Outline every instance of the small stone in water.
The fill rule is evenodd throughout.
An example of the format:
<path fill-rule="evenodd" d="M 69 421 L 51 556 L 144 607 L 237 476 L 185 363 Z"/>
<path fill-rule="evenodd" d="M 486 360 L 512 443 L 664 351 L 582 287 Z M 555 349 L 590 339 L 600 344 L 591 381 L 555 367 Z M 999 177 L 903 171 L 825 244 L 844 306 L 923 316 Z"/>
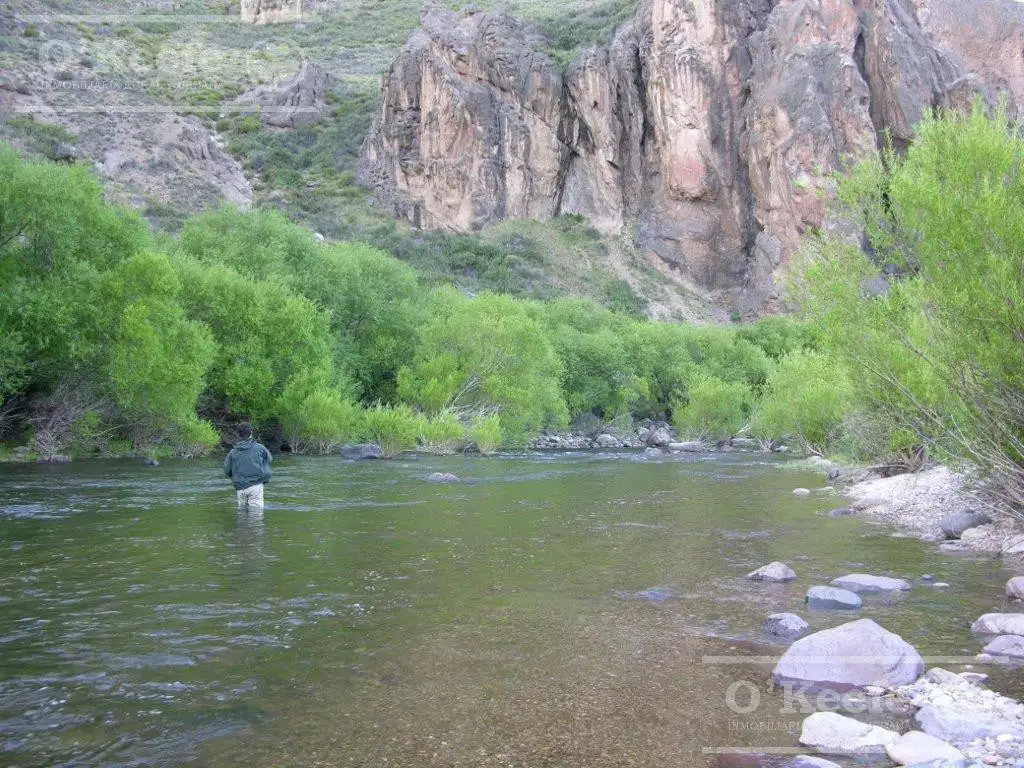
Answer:
<path fill-rule="evenodd" d="M 934 576 L 930 574 L 925 574 L 920 577 L 924 581 L 934 581 Z"/>
<path fill-rule="evenodd" d="M 932 585 L 936 588 L 946 588 L 950 587 L 950 584 L 943 582 L 936 582 Z"/>
<path fill-rule="evenodd" d="M 797 488 L 792 491 L 794 496 L 799 497 L 809 497 L 811 494 L 810 490 L 805 488 Z"/>

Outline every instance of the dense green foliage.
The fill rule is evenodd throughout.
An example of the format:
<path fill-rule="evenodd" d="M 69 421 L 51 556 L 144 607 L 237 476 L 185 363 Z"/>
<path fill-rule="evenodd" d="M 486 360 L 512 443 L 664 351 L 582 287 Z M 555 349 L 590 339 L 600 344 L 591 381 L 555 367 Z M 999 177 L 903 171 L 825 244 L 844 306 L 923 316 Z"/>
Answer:
<path fill-rule="evenodd" d="M 850 370 L 856 384 L 858 417 L 849 431 L 868 452 L 920 457 L 925 448 L 948 459 L 966 461 L 988 473 L 1005 502 L 1024 507 L 1024 176 L 1021 172 L 1024 144 L 1018 127 L 1001 112 L 990 117 L 977 105 L 972 115 L 927 119 L 917 127 L 918 137 L 903 157 L 892 152 L 859 166 L 842 188 L 842 198 L 870 236 L 870 252 L 831 239 L 812 247 L 795 283 L 795 296 L 820 329 L 828 352 Z"/>
<path fill-rule="evenodd" d="M 137 215 L 105 204 L 99 184 L 82 168 L 25 161 L 6 149 L 0 153 L 0 266 L 4 279 L 0 289 L 0 427 L 6 440 L 25 440 L 40 454 L 126 450 L 194 454 L 210 448 L 240 420 L 254 420 L 264 438 L 287 444 L 292 451 L 329 452 L 346 442 L 373 440 L 387 456 L 414 448 L 444 454 L 471 447 L 484 453 L 522 445 L 543 429 L 628 427 L 632 418 L 672 419 L 690 437 L 725 440 L 743 428 L 776 367 L 811 343 L 803 327 L 779 318 L 741 329 L 660 324 L 641 320 L 628 306 L 618 313 L 585 299 L 527 300 L 496 291 L 473 296 L 423 275 L 398 259 L 363 244 L 326 245 L 279 214 L 225 208 L 188 219 L 176 239 L 152 235 Z"/>

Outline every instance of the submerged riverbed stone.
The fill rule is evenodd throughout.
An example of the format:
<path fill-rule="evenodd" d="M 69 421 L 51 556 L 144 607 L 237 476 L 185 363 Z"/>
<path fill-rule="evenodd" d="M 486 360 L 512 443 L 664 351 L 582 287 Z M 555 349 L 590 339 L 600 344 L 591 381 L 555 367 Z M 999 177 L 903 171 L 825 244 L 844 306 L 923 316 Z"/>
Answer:
<path fill-rule="evenodd" d="M 972 528 L 992 523 L 991 519 L 986 513 L 969 510 L 948 515 L 940 521 L 939 526 L 947 538 L 954 539 L 958 538 L 966 531 Z"/>
<path fill-rule="evenodd" d="M 660 457 L 664 454 L 659 448 L 653 447 L 649 447 L 644 451 L 644 455 L 648 457 L 655 458 Z"/>
<path fill-rule="evenodd" d="M 886 746 L 886 751 L 890 759 L 899 765 L 910 766 L 935 760 L 964 760 L 964 754 L 949 744 L 935 737 L 920 731 L 910 731 L 901 735 L 898 740 Z"/>
<path fill-rule="evenodd" d="M 911 585 L 907 580 L 885 577 L 875 576 L 867 574 L 851 574 L 835 579 L 831 582 L 833 586 L 860 594 L 872 594 L 893 591 L 906 591 L 911 589 Z"/>
<path fill-rule="evenodd" d="M 451 473 L 434 472 L 426 477 L 427 482 L 439 484 L 458 483 L 462 480 L 457 476 Z"/>
<path fill-rule="evenodd" d="M 797 641 L 787 650 L 774 669 L 772 676 L 776 683 L 808 683 L 820 688 L 843 690 L 871 685 L 890 687 L 912 683 L 924 672 L 924 663 L 918 652 L 898 635 L 886 630 L 871 619 L 862 619 L 811 634 Z"/>
<path fill-rule="evenodd" d="M 784 764 L 782 768 L 842 768 L 839 764 L 823 758 L 806 755 L 799 755 Z"/>
<path fill-rule="evenodd" d="M 1017 661 L 1024 661 L 1024 636 L 1016 635 L 1001 635 L 986 645 L 983 649 L 983 653 L 987 654 L 994 657 L 1005 657 Z"/>
<path fill-rule="evenodd" d="M 853 516 L 856 514 L 856 510 L 851 507 L 842 507 L 828 511 L 828 517 L 840 517 Z"/>
<path fill-rule="evenodd" d="M 1024 576 L 1018 576 L 1010 578 L 1006 585 L 1006 595 L 1011 600 L 1024 600 Z"/>
<path fill-rule="evenodd" d="M 817 712 L 804 719 L 799 740 L 802 745 L 812 747 L 818 751 L 827 754 L 855 756 L 876 755 L 885 755 L 887 746 L 900 738 L 898 733 L 831 712 Z"/>
<path fill-rule="evenodd" d="M 775 561 L 747 574 L 746 578 L 750 580 L 769 582 L 783 582 L 792 580 L 796 578 L 796 573 L 787 565 L 781 562 Z"/>
<path fill-rule="evenodd" d="M 781 637 L 788 638 L 794 638 L 804 633 L 809 627 L 808 623 L 798 615 L 791 613 L 777 613 L 769 615 L 765 620 L 764 625 L 766 631 L 770 634 Z"/>
<path fill-rule="evenodd" d="M 1024 614 L 1008 613 L 989 613 L 981 616 L 971 626 L 972 633 L 980 635 L 1024 635 Z"/>
<path fill-rule="evenodd" d="M 845 589 L 823 586 L 814 586 L 809 589 L 806 596 L 808 607 L 826 609 L 852 610 L 859 609 L 862 605 L 861 598 L 855 593 Z"/>

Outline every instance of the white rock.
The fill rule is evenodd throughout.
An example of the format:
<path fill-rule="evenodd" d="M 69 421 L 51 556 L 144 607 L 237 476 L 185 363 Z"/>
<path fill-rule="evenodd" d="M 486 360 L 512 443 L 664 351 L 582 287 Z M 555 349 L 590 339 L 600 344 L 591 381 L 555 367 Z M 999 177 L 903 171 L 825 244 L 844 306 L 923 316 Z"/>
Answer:
<path fill-rule="evenodd" d="M 667 446 L 668 450 L 676 452 L 701 452 L 707 450 L 703 443 L 696 441 L 690 441 L 688 442 L 670 442 Z"/>
<path fill-rule="evenodd" d="M 869 594 L 893 591 L 906 591 L 911 589 L 911 585 L 907 580 L 864 574 L 851 574 L 835 579 L 831 582 L 832 586 L 852 591 L 861 594 Z"/>
<path fill-rule="evenodd" d="M 811 494 L 811 490 L 804 488 L 797 488 L 792 491 L 794 496 L 799 497 L 809 497 Z"/>
<path fill-rule="evenodd" d="M 872 685 L 890 687 L 908 684 L 917 680 L 924 670 L 924 663 L 916 650 L 897 635 L 886 630 L 870 619 L 862 619 L 809 635 L 795 642 L 786 652 L 772 671 L 775 683 L 808 682 L 823 688 L 831 686 L 842 689 Z"/>
<path fill-rule="evenodd" d="M 796 573 L 787 565 L 781 562 L 776 561 L 748 573 L 746 579 L 758 581 L 775 582 L 782 582 L 792 580 L 796 578 Z"/>
<path fill-rule="evenodd" d="M 996 736 L 1003 733 L 1020 733 L 1020 726 L 980 706 L 965 702 L 947 705 L 929 704 L 921 708 L 915 715 L 915 722 L 922 731 L 939 739 L 958 745 L 965 745 L 976 739 Z"/>
<path fill-rule="evenodd" d="M 898 740 L 886 746 L 886 751 L 891 760 L 900 765 L 913 765 L 934 760 L 961 760 L 965 757 L 961 751 L 941 740 L 920 731 L 909 731 L 900 736 Z"/>
<path fill-rule="evenodd" d="M 785 763 L 783 768 L 843 768 L 837 764 L 823 758 L 805 755 L 799 755 L 792 760 Z"/>
<path fill-rule="evenodd" d="M 1024 555 L 1024 535 L 1016 535 L 1018 536 L 1013 536 L 1004 541 L 1001 552 L 1005 556 L 1011 556 Z"/>
<path fill-rule="evenodd" d="M 1002 613 L 989 613 L 981 616 L 971 625 L 971 630 L 974 634 L 987 635 L 1024 635 L 1024 614 Z"/>
<path fill-rule="evenodd" d="M 832 609 L 859 609 L 862 605 L 861 598 L 855 593 L 848 590 L 822 586 L 814 586 L 809 589 L 806 596 L 808 606 L 817 608 Z"/>
<path fill-rule="evenodd" d="M 1017 635 L 1003 635 L 996 638 L 982 649 L 984 653 L 994 657 L 1004 657 L 1015 660 L 1024 660 L 1024 637 Z"/>
<path fill-rule="evenodd" d="M 1014 600 L 1024 600 L 1024 576 L 1015 576 L 1008 580 L 1006 587 L 1006 594 L 1009 599 Z"/>
<path fill-rule="evenodd" d="M 831 712 L 817 712 L 804 719 L 799 740 L 802 745 L 812 747 L 825 754 L 848 755 L 876 755 L 885 754 L 887 746 L 899 739 L 899 733 L 868 724 Z"/>

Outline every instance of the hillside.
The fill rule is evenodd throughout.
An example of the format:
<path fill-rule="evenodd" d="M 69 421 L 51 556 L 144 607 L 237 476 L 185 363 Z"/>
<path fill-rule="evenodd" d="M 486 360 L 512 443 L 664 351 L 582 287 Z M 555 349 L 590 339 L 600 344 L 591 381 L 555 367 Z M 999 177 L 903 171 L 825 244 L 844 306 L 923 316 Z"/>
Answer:
<path fill-rule="evenodd" d="M 228 202 L 239 206 L 278 209 L 329 239 L 366 241 L 396 254 L 439 282 L 454 282 L 469 291 L 500 290 L 533 297 L 580 293 L 612 306 L 665 319 L 723 320 L 728 316 L 667 276 L 658 261 L 645 258 L 628 237 L 603 237 L 574 218 L 547 224 L 511 222 L 471 237 L 419 233 L 372 206 L 354 176 L 360 149 L 379 105 L 381 77 L 421 19 L 419 2 L 306 2 L 301 23 L 243 24 L 238 3 L 210 2 L 77 4 L 21 0 L 2 22 L 3 51 L 0 55 L 0 136 L 27 153 L 90 163 L 104 180 L 108 198 L 139 208 L 154 225 L 175 231 L 189 214 Z M 479 7 L 509 10 L 532 20 L 546 33 L 546 49 L 554 58 L 568 62 L 581 45 L 606 39 L 614 27 L 633 12 L 633 3 L 614 1 L 564 4 L 486 2 Z M 322 120 L 285 128 L 265 124 L 238 98 L 261 87 L 270 90 L 293 77 L 305 60 L 327 74 Z"/>

